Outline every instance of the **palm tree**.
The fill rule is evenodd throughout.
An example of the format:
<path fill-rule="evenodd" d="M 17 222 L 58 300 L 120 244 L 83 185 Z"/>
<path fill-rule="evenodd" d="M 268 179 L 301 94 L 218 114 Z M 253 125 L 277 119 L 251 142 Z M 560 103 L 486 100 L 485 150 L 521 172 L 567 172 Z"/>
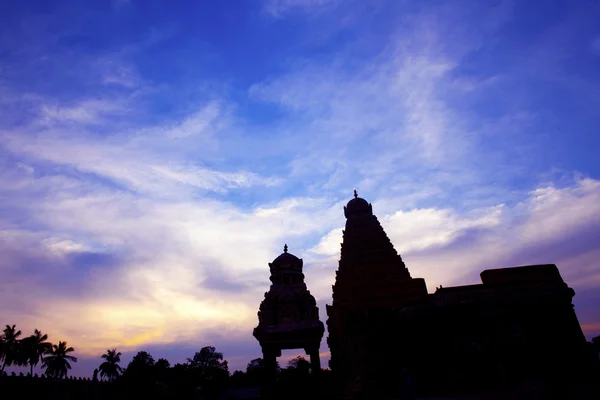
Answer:
<path fill-rule="evenodd" d="M 21 341 L 24 357 L 30 366 L 30 373 L 33 377 L 33 369 L 39 362 L 41 359 L 43 362 L 44 355 L 48 353 L 52 348 L 52 344 L 46 341 L 49 335 L 43 333 L 35 328 L 34 334 L 22 340 Z"/>
<path fill-rule="evenodd" d="M 67 376 L 68 370 L 72 368 L 68 361 L 77 362 L 77 358 L 67 354 L 74 351 L 74 348 L 68 347 L 66 342 L 60 341 L 58 345 L 53 345 L 47 356 L 43 357 L 42 367 L 47 369 L 45 370 L 47 377 L 62 378 Z"/>
<path fill-rule="evenodd" d="M 2 336 L 2 355 L 3 361 L 1 370 L 3 373 L 6 366 L 17 365 L 21 365 L 22 363 L 19 358 L 19 336 L 21 336 L 21 331 L 16 329 L 14 323 L 12 326 L 8 325 L 4 328 Z"/>
<path fill-rule="evenodd" d="M 108 349 L 106 353 L 101 356 L 105 361 L 99 367 L 101 377 L 108 377 L 112 381 L 114 381 L 122 371 L 122 367 L 118 364 L 120 361 L 121 352 L 117 352 L 117 349 Z"/>

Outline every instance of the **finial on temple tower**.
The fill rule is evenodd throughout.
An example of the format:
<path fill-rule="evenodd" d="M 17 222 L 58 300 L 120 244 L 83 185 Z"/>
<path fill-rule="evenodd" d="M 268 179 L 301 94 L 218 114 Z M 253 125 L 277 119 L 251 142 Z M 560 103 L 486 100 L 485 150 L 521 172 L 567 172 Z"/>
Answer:
<path fill-rule="evenodd" d="M 288 249 L 288 247 L 286 243 L 284 246 L 284 253 L 287 253 Z"/>
<path fill-rule="evenodd" d="M 354 189 L 354 198 L 357 198 L 358 196 L 357 191 L 358 190 Z"/>

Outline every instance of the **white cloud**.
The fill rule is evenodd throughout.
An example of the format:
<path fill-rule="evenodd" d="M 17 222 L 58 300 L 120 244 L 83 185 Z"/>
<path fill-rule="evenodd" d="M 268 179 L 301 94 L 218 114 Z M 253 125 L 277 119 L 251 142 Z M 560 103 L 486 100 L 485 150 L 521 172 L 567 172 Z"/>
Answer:
<path fill-rule="evenodd" d="M 286 111 L 287 124 L 281 130 L 300 149 L 291 160 L 292 177 L 299 179 L 317 179 L 315 190 L 329 190 L 345 186 L 349 188 L 362 183 L 375 192 L 383 189 L 383 181 L 387 191 L 411 180 L 408 196 L 424 189 L 424 184 L 440 187 L 467 185 L 483 172 L 485 165 L 473 168 L 474 156 L 468 153 L 475 146 L 463 116 L 453 105 L 448 94 L 454 84 L 452 73 L 462 53 L 444 52 L 435 35 L 416 29 L 407 29 L 369 63 L 354 60 L 351 52 L 337 54 L 333 57 L 315 63 L 309 60 L 296 62 L 289 73 L 254 85 L 248 90 L 251 98 L 277 104 Z M 347 57 L 353 61 L 349 69 Z"/>
<path fill-rule="evenodd" d="M 126 63 L 120 62 L 119 60 L 107 58 L 99 62 L 98 68 L 100 68 L 102 77 L 102 82 L 107 85 L 113 85 L 122 87 L 128 89 L 138 88 L 142 83 L 142 81 L 138 74 L 132 66 Z"/>
<path fill-rule="evenodd" d="M 248 171 L 220 171 L 181 161 L 171 154 L 160 154 L 160 141 L 154 137 L 146 137 L 147 143 L 135 136 L 131 139 L 117 135 L 104 139 L 99 139 L 91 135 L 87 136 L 82 132 L 76 136 L 70 136 L 60 131 L 56 134 L 30 135 L 7 135 L 3 146 L 19 156 L 51 162 L 60 165 L 70 166 L 80 171 L 91 173 L 124 185 L 132 190 L 157 196 L 183 195 L 191 188 L 213 191 L 223 193 L 230 189 L 260 185 L 275 185 L 281 182 L 280 178 L 263 177 Z M 181 126 L 169 129 L 168 133 L 192 129 L 187 120 Z"/>
<path fill-rule="evenodd" d="M 207 132 L 220 114 L 221 112 L 221 108 L 217 101 L 213 101 L 197 112 L 186 118 L 175 126 L 171 128 L 167 128 L 167 136 L 171 138 L 179 138 L 202 134 L 209 134 L 212 132 Z"/>
<path fill-rule="evenodd" d="M 395 238 L 397 245 L 397 250 L 402 253 L 422 250 L 436 246 L 443 246 L 451 243 L 460 233 L 470 229 L 479 228 L 492 229 L 499 226 L 502 206 L 488 210 L 476 212 L 481 216 L 470 217 L 469 215 L 459 216 L 452 210 L 424 209 L 412 210 L 408 212 L 399 211 L 382 219 L 382 224 L 389 227 L 389 235 Z"/>
<path fill-rule="evenodd" d="M 449 61 L 432 59 L 431 55 L 423 55 L 415 57 L 405 57 L 398 55 L 402 60 L 397 72 L 396 89 L 400 91 L 405 109 L 405 128 L 409 137 L 417 139 L 422 154 L 429 161 L 442 159 L 443 145 L 450 141 L 443 135 L 450 135 L 452 123 L 449 108 L 436 92 L 437 87 L 448 72 L 452 70 L 452 65 Z"/>
<path fill-rule="evenodd" d="M 46 104 L 41 107 L 41 123 L 59 123 L 63 122 L 86 123 L 97 123 L 101 121 L 101 117 L 112 114 L 113 115 L 118 114 L 123 112 L 123 104 L 113 100 L 106 100 L 100 99 L 96 100 L 88 100 L 82 101 L 72 106 L 68 106 L 50 105 Z"/>
<path fill-rule="evenodd" d="M 585 178 L 580 180 L 576 186 L 564 188 L 550 186 L 539 188 L 531 192 L 531 201 L 523 205 L 527 209 L 523 211 L 529 215 L 526 227 L 522 230 L 520 239 L 526 243 L 534 243 L 543 240 L 549 240 L 561 234 L 566 235 L 577 230 L 584 221 L 594 221 L 600 219 L 600 211 L 598 205 L 600 201 L 600 182 L 589 178 Z"/>
<path fill-rule="evenodd" d="M 88 251 L 92 250 L 91 248 L 81 243 L 78 243 L 71 240 L 63 240 L 56 238 L 50 237 L 52 238 L 46 238 L 42 240 L 42 244 L 45 245 L 52 254 L 58 256 L 62 256 L 74 253 Z"/>
<path fill-rule="evenodd" d="M 482 223 L 466 224 L 454 233 L 454 239 L 440 248 L 427 248 L 407 250 L 405 254 L 414 275 L 423 275 L 432 284 L 459 284 L 474 283 L 473 279 L 484 269 L 533 264 L 556 263 L 568 284 L 581 288 L 588 287 L 600 278 L 600 264 L 593 262 L 591 258 L 582 259 L 595 249 L 593 227 L 600 223 L 600 184 L 596 181 L 585 179 L 563 188 L 546 187 L 533 191 L 530 196 L 511 208 L 504 206 L 501 213 L 495 212 L 483 218 Z M 438 226 L 429 233 L 421 235 L 422 240 L 437 244 L 438 232 L 445 230 Z M 401 248 L 403 238 L 388 221 L 391 240 Z M 443 222 L 440 226 L 453 226 L 452 218 Z M 579 246 L 573 244 L 580 240 L 592 242 Z M 574 265 L 573 261 L 579 259 L 583 261 L 581 265 Z M 399 219 L 396 225 L 402 225 Z"/>
<path fill-rule="evenodd" d="M 83 192 L 62 192 L 59 187 L 56 192 L 47 194 L 30 205 L 30 218 L 40 224 L 52 226 L 52 236 L 45 238 L 37 234 L 20 248 L 38 249 L 38 254 L 53 262 L 64 262 L 65 256 L 90 249 L 96 242 L 104 245 L 104 251 L 124 258 L 118 267 L 99 267 L 73 266 L 86 269 L 86 275 L 77 281 L 86 294 L 82 299 L 61 289 L 56 293 L 46 280 L 28 279 L 31 295 L 26 299 L 27 307 L 11 309 L 4 317 L 15 319 L 26 328 L 35 323 L 49 325 L 51 334 L 68 340 L 83 354 L 98 352 L 108 346 L 119 346 L 125 349 L 145 343 L 197 342 L 207 332 L 227 326 L 233 332 L 246 330 L 255 323 L 256 308 L 268 283 L 268 263 L 279 253 L 284 242 L 294 243 L 294 237 L 305 237 L 323 231 L 322 224 L 331 218 L 325 199 L 292 199 L 244 213 L 229 204 L 205 199 L 199 202 L 159 202 L 141 199 L 131 195 L 106 192 L 87 195 Z M 5 301 L 19 289 L 18 285 L 2 295 Z M 43 276 L 44 265 L 34 267 L 35 276 Z M 58 270 L 54 272 L 54 279 L 64 279 Z M 39 284 L 46 285 L 44 290 L 31 290 Z M 24 272 L 2 269 L 3 274 Z M 239 285 L 238 289 L 231 289 L 229 285 Z M 21 241 L 13 241 L 13 246 L 18 246 Z"/>

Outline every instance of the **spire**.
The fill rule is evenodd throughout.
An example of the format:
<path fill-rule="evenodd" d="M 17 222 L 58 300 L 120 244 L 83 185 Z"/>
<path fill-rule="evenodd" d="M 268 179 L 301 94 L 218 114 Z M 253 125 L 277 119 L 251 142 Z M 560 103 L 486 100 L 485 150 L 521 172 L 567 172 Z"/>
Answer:
<path fill-rule="evenodd" d="M 351 199 L 344 208 L 344 214 L 347 218 L 351 216 L 362 215 L 372 215 L 372 207 L 365 199 L 358 197 L 357 189 L 354 189 L 353 193 L 355 197 Z"/>
<path fill-rule="evenodd" d="M 300 276 L 299 282 L 303 282 L 304 276 L 302 272 L 303 266 L 303 260 L 288 252 L 288 247 L 286 243 L 284 246 L 284 252 L 282 253 L 272 262 L 268 264 L 270 269 L 271 275 L 270 279 L 274 284 L 277 282 L 281 283 L 281 275 L 295 275 Z"/>
<path fill-rule="evenodd" d="M 351 282 L 364 282 L 369 281 L 382 285 L 400 280 L 411 279 L 410 275 L 402 259 L 393 246 L 377 218 L 373 213 L 371 204 L 357 196 L 356 189 L 354 193 L 356 197 L 350 200 L 344 210 L 346 221 L 340 258 L 338 276 L 336 280 L 336 285 L 342 281 L 347 280 Z"/>

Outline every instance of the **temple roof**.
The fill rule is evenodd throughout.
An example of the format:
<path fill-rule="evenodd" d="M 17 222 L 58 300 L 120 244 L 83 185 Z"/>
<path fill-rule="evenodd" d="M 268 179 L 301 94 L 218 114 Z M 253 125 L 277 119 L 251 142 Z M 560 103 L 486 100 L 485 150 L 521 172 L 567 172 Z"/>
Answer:
<path fill-rule="evenodd" d="M 271 264 L 271 265 L 275 266 L 279 266 L 289 264 L 295 264 L 301 261 L 300 260 L 300 259 L 294 255 L 290 253 L 284 252 L 275 259 Z"/>
<path fill-rule="evenodd" d="M 354 189 L 354 198 L 350 200 L 344 208 L 344 213 L 346 218 L 357 215 L 372 215 L 372 205 L 362 198 L 358 197 L 357 191 Z"/>
<path fill-rule="evenodd" d="M 270 263 L 269 264 L 272 274 L 283 272 L 302 272 L 303 260 L 288 252 L 288 248 L 287 243 L 284 247 L 284 252 L 281 254 Z"/>

